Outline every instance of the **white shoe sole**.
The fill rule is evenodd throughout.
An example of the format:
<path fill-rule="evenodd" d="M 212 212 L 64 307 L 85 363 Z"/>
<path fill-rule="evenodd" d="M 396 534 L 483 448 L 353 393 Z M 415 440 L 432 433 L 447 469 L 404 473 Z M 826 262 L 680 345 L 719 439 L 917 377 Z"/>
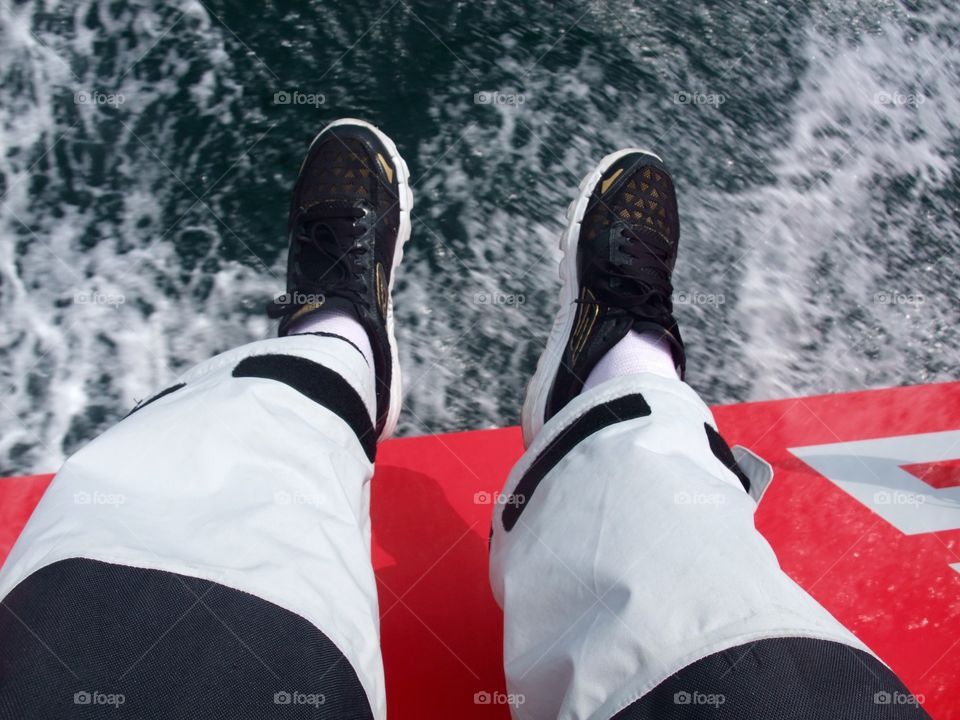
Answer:
<path fill-rule="evenodd" d="M 536 372 L 528 384 L 522 414 L 523 443 L 526 449 L 530 446 L 543 427 L 547 401 L 573 328 L 576 311 L 575 301 L 581 295 L 576 262 L 581 225 L 590 199 L 597 184 L 613 163 L 629 154 L 641 153 L 662 162 L 659 156 L 647 150 L 638 148 L 629 148 L 606 155 L 589 174 L 579 183 L 579 194 L 569 206 L 566 214 L 568 224 L 560 239 L 561 260 L 559 270 L 561 283 L 560 306 L 545 349 L 538 362 Z"/>
<path fill-rule="evenodd" d="M 388 439 L 395 432 L 402 406 L 402 381 L 395 330 L 392 293 L 397 269 L 403 257 L 403 248 L 411 233 L 411 213 L 413 205 L 413 196 L 409 181 L 409 169 L 392 140 L 377 127 L 368 122 L 352 118 L 343 118 L 329 124 L 312 140 L 311 147 L 326 132 L 332 128 L 345 125 L 361 126 L 373 132 L 387 149 L 392 166 L 397 174 L 398 191 L 400 211 L 400 222 L 388 289 L 388 300 L 386 322 L 386 328 L 392 361 L 390 400 L 385 424 L 378 440 Z"/>

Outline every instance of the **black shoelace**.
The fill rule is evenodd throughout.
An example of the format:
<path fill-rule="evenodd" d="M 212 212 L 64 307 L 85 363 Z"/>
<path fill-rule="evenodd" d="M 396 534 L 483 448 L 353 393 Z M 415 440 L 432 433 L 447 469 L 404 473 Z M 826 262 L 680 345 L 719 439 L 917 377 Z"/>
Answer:
<path fill-rule="evenodd" d="M 361 206 L 342 203 L 327 203 L 307 211 L 299 220 L 295 232 L 294 276 L 297 280 L 297 287 L 271 303 L 266 310 L 269 317 L 281 317 L 318 297 L 342 297 L 359 304 L 367 304 L 367 289 L 363 277 L 364 264 L 363 256 L 368 253 L 368 247 L 355 243 L 369 228 L 370 213 Z"/>
<path fill-rule="evenodd" d="M 626 314 L 637 320 L 652 321 L 667 327 L 672 321 L 672 292 L 670 263 L 674 250 L 671 243 L 658 232 L 642 227 L 633 227 L 621 221 L 613 223 L 609 231 L 609 246 L 612 252 L 603 255 L 596 253 L 591 259 L 591 263 L 606 281 L 591 286 L 596 296 L 596 301 L 577 299 L 578 304 L 600 304 L 607 307 L 610 314 Z"/>

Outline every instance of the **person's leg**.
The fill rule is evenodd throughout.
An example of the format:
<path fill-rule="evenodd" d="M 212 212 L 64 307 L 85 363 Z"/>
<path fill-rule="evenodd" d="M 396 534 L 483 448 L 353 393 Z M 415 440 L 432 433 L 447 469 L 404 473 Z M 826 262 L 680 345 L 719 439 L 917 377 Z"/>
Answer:
<path fill-rule="evenodd" d="M 52 482 L 0 572 L 0 717 L 101 717 L 105 709 L 120 708 L 119 716 L 143 718 L 384 718 L 385 703 L 376 588 L 370 557 L 369 487 L 377 440 L 391 432 L 399 407 L 389 288 L 409 229 L 410 195 L 406 169 L 392 142 L 370 126 L 350 121 L 325 130 L 311 147 L 294 192 L 290 225 L 291 259 L 286 296 L 272 306 L 284 337 L 256 342 L 222 354 L 193 369 L 70 458 Z M 338 335 L 323 326 L 329 306 L 348 328 Z M 348 324 L 365 329 L 369 342 L 359 349 Z"/>
<path fill-rule="evenodd" d="M 523 416 L 526 451 L 506 482 L 507 501 L 496 510 L 491 550 L 491 582 L 505 614 L 505 669 L 515 717 L 522 720 L 725 718 L 901 718 L 926 716 L 920 708 L 875 704 L 875 692 L 907 692 L 890 670 L 780 569 L 773 551 L 752 524 L 755 503 L 707 407 L 683 380 L 684 353 L 669 299 L 679 228 L 674 187 L 660 160 L 642 151 L 626 151 L 607 157 L 583 182 L 565 235 L 560 314 L 529 390 Z M 632 348 L 637 362 L 620 357 Z"/>

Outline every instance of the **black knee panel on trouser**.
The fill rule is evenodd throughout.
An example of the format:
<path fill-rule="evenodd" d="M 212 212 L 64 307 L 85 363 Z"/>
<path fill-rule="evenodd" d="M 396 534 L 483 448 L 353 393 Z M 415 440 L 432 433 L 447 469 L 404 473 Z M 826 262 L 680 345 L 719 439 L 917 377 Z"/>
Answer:
<path fill-rule="evenodd" d="M 373 717 L 366 695 L 350 662 L 320 630 L 298 615 L 252 595 L 209 581 L 157 570 L 149 570 L 84 559 L 70 559 L 44 567 L 24 580 L 3 600 L 0 609 L 0 719 L 101 718 L 115 709 L 117 718 L 132 717 L 145 720 L 268 718 L 326 718 L 366 720 Z"/>
<path fill-rule="evenodd" d="M 793 637 L 766 639 L 713 654 L 691 664 L 661 683 L 649 693 L 614 716 L 613 720 L 744 720 L 748 718 L 769 718 L 779 720 L 921 720 L 930 718 L 891 670 L 870 654 L 843 644 L 819 639 Z"/>

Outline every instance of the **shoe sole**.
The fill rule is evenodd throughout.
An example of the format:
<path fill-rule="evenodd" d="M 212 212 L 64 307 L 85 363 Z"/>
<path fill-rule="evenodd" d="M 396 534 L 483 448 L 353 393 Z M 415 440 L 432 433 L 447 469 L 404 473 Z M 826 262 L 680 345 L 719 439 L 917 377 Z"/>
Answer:
<path fill-rule="evenodd" d="M 638 154 L 650 157 L 662 163 L 660 157 L 646 149 L 629 148 L 606 155 L 580 182 L 578 195 L 569 206 L 566 215 L 569 223 L 561 236 L 559 245 L 562 256 L 559 269 L 561 283 L 560 306 L 545 349 L 538 362 L 537 368 L 527 387 L 522 414 L 523 446 L 528 449 L 543 427 L 547 400 L 572 331 L 575 317 L 575 300 L 581 295 L 576 262 L 581 225 L 590 199 L 597 184 L 612 164 L 627 155 Z"/>
<path fill-rule="evenodd" d="M 400 222 L 388 287 L 388 300 L 386 318 L 386 327 L 392 362 L 390 400 L 385 424 L 378 440 L 388 439 L 395 432 L 402 406 L 402 381 L 395 330 L 392 293 L 397 269 L 403 257 L 403 248 L 411 234 L 411 213 L 413 205 L 413 196 L 409 181 L 409 169 L 392 140 L 378 128 L 370 123 L 359 119 L 343 118 L 329 124 L 311 141 L 311 149 L 324 133 L 333 128 L 346 125 L 360 126 L 374 133 L 387 150 L 392 166 L 396 169 L 400 212 Z"/>

